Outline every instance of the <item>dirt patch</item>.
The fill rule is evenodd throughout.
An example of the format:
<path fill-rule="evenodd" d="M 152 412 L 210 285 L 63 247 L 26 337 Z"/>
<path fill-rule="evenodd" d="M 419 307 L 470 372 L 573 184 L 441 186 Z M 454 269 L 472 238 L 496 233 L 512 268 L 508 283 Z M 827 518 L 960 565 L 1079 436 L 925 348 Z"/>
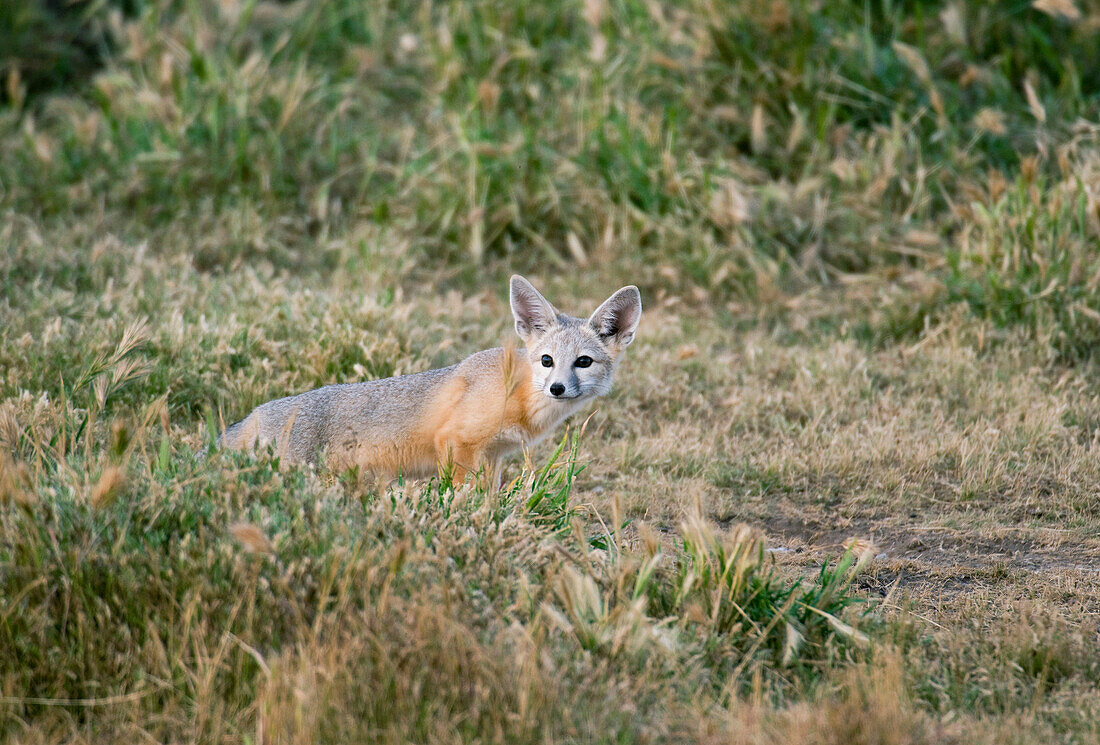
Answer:
<path fill-rule="evenodd" d="M 934 594 L 943 599 L 950 599 L 960 594 L 969 593 L 992 583 L 989 577 L 981 577 L 963 567 L 958 567 L 959 573 L 934 572 L 908 566 L 901 568 L 885 567 L 862 574 L 855 580 L 855 586 L 872 596 L 885 597 L 897 591 L 913 591 L 925 594 Z"/>
<path fill-rule="evenodd" d="M 1093 539 L 1083 538 L 1072 545 L 1061 536 L 1055 541 L 1043 542 L 1042 529 L 1024 532 L 1011 529 L 991 529 L 982 533 L 918 524 L 911 527 L 895 526 L 860 518 L 839 520 L 830 524 L 814 518 L 802 519 L 788 515 L 777 515 L 765 519 L 763 527 L 772 547 L 794 553 L 818 554 L 842 549 L 851 538 L 872 540 L 880 559 L 903 560 L 931 568 L 966 567 L 983 570 L 1023 570 L 1031 572 L 1055 572 L 1069 570 L 1100 573 L 1100 548 Z"/>

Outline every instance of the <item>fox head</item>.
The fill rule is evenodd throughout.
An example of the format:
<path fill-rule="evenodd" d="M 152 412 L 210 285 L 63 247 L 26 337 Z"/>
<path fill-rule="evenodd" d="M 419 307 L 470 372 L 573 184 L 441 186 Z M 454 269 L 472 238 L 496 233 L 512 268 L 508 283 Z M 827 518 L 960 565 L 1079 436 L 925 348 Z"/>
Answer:
<path fill-rule="evenodd" d="M 552 400 L 571 401 L 592 398 L 609 392 L 615 366 L 621 353 L 633 340 L 641 315 L 641 299 L 639 289 L 632 285 L 621 288 L 609 298 L 586 320 L 562 314 L 550 303 L 523 277 L 514 274 L 510 282 L 510 304 L 514 317 L 516 331 L 525 344 L 534 388 Z"/>

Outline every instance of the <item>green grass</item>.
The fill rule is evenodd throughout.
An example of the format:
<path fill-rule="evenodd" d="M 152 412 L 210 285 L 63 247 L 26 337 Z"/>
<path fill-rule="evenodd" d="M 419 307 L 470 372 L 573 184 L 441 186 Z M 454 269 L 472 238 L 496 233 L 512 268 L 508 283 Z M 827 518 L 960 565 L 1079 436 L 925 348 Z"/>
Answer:
<path fill-rule="evenodd" d="M 719 696 L 731 672 L 764 671 L 771 687 L 790 688 L 790 676 L 819 662 L 856 654 L 851 642 L 867 640 L 841 619 L 857 569 L 850 554 L 806 586 L 782 577 L 764 555 L 760 536 L 748 530 L 717 535 L 699 518 L 683 527 L 684 561 L 666 558 L 658 542 L 631 550 L 617 530 L 589 539 L 569 491 L 579 466 L 559 448 L 544 467 L 522 475 L 504 491 L 455 490 L 438 481 L 373 497 L 319 483 L 306 472 L 278 470 L 278 461 L 225 454 L 202 458 L 180 447 L 154 423 L 158 402 L 131 431 L 116 421 L 98 467 L 99 447 L 66 446 L 68 440 L 23 442 L 22 466 L 5 459 L 1 648 L 0 679 L 5 680 L 5 737 L 19 733 L 19 722 L 53 722 L 58 704 L 72 716 L 68 723 L 94 739 L 110 739 L 138 724 L 157 739 L 236 739 L 264 720 L 292 730 L 300 724 L 303 703 L 268 691 L 298 684 L 271 671 L 271 666 L 296 667 L 298 655 L 335 654 L 343 644 L 366 645 L 362 657 L 325 684 L 333 687 L 315 712 L 317 733 L 350 717 L 361 736 L 428 738 L 444 717 L 462 737 L 501 727 L 507 739 L 538 739 L 559 731 L 637 731 L 652 724 L 604 707 L 622 683 L 657 701 L 686 704 L 690 695 Z M 515 628 L 531 637 L 531 653 L 573 667 L 563 681 L 506 661 Z M 548 699 L 543 710 L 525 715 L 515 697 L 526 690 Z M 421 622 L 461 638 L 458 649 L 436 640 Z M 111 718 L 94 717 L 95 703 L 108 707 Z M 664 682 L 690 668 L 692 680 Z M 499 675 L 513 677 L 520 690 L 505 686 Z M 573 699 L 582 683 L 588 703 Z M 410 693 L 430 681 L 430 692 Z"/>
<path fill-rule="evenodd" d="M 1022 3 L 510 1 L 432 3 L 151 1 L 56 4 L 24 0 L 0 10 L 0 738 L 13 741 L 318 742 L 727 742 L 732 731 L 754 742 L 1095 742 L 1100 712 L 1094 572 L 1100 564 L 1095 382 L 1100 324 L 1100 7 L 1094 1 Z M 582 312 L 623 283 L 641 287 L 646 316 L 609 397 L 585 426 L 508 465 L 503 489 L 456 488 L 444 478 L 365 493 L 360 476 L 281 467 L 270 455 L 200 454 L 221 426 L 267 400 L 322 385 L 428 370 L 512 338 L 504 280 L 525 272 L 564 310 Z"/>

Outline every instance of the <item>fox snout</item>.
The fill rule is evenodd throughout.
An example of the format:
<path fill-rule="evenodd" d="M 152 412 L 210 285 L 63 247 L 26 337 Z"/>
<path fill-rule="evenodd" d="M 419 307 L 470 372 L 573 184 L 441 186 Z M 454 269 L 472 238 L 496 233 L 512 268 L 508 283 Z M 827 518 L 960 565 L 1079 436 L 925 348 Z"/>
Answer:
<path fill-rule="evenodd" d="M 574 380 L 566 382 L 560 381 L 547 381 L 544 391 L 552 398 L 557 399 L 569 399 L 576 398 L 582 395 L 582 388 L 578 380 Z"/>
<path fill-rule="evenodd" d="M 611 371 L 610 358 L 607 365 L 586 363 L 590 358 L 580 352 L 586 343 L 592 347 L 592 354 L 597 353 L 590 335 L 567 329 L 559 329 L 551 332 L 537 351 L 541 352 L 539 364 L 532 367 L 532 382 L 535 388 L 550 399 L 563 401 L 593 397 L 600 394 L 608 382 Z M 575 361 L 578 357 L 588 366 L 578 367 Z"/>

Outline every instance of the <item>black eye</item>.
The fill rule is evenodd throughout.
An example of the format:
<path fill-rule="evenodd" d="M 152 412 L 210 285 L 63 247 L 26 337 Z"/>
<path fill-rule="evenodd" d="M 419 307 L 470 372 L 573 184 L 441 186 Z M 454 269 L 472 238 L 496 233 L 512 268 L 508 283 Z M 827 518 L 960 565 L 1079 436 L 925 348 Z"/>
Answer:
<path fill-rule="evenodd" d="M 575 362 L 575 366 L 579 368 L 585 368 L 590 367 L 593 361 L 592 358 L 586 355 L 584 355 L 577 358 Z"/>
<path fill-rule="evenodd" d="M 553 358 L 549 355 L 543 355 L 541 358 L 541 362 L 543 366 L 548 368 L 553 366 Z"/>

